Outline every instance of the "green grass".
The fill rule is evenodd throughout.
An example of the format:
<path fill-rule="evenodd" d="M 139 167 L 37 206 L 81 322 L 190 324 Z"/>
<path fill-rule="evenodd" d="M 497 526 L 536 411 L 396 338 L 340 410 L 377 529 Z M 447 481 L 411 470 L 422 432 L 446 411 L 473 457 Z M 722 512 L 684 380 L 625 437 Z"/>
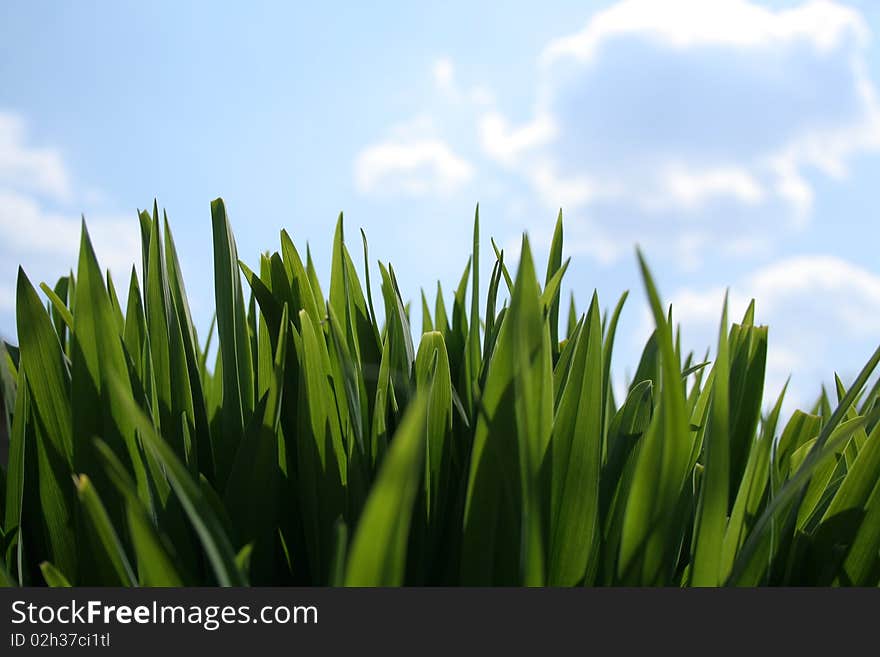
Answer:
<path fill-rule="evenodd" d="M 682 353 L 677 329 L 639 253 L 639 264 L 655 327 L 624 398 L 614 398 L 610 369 L 616 326 L 626 295 L 608 313 L 595 293 L 581 316 L 573 308 L 560 332 L 560 287 L 565 268 L 560 215 L 545 276 L 539 280 L 527 238 L 514 272 L 497 249 L 489 284 L 481 289 L 479 221 L 475 219 L 472 255 L 452 298 L 421 296 L 421 327 L 415 327 L 391 265 L 370 263 L 363 234 L 352 257 L 338 221 L 327 295 L 309 255 L 304 259 L 284 230 L 278 252 L 261 256 L 258 272 L 240 264 L 224 203 L 211 203 L 217 319 L 205 341 L 196 335 L 171 231 L 156 209 L 140 213 L 143 267 L 119 290 L 98 265 L 84 224 L 77 270 L 40 294 L 21 269 L 17 281 L 18 347 L 0 344 L 0 373 L 11 445 L 8 468 L 0 472 L 0 579 L 15 585 L 622 585 L 878 585 L 880 572 L 880 390 L 865 388 L 880 355 L 878 349 L 852 385 L 821 396 L 813 408 L 780 418 L 784 392 L 764 390 L 768 329 L 756 324 L 753 304 L 739 323 L 730 323 L 724 306 L 713 363 Z M 761 414 L 765 392 L 780 395 L 768 414 Z"/>

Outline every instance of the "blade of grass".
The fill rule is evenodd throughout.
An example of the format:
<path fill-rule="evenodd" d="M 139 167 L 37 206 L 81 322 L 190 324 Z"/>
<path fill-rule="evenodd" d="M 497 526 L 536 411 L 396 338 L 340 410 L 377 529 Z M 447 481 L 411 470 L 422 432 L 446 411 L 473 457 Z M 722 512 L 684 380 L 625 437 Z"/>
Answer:
<path fill-rule="evenodd" d="M 420 396 L 413 401 L 392 441 L 391 446 L 359 520 L 348 556 L 345 580 L 346 586 L 393 586 L 402 584 L 405 566 L 407 541 L 413 506 L 422 471 L 427 407 L 425 399 Z"/>

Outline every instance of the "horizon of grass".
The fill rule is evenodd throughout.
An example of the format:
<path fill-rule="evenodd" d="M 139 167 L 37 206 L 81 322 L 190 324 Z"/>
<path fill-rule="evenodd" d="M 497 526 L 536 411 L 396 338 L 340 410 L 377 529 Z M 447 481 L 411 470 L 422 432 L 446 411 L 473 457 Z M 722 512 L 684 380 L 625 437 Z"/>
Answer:
<path fill-rule="evenodd" d="M 562 327 L 560 291 L 565 269 L 561 212 L 542 284 L 524 235 L 518 266 L 510 272 L 498 247 L 488 285 L 480 286 L 479 208 L 475 216 L 472 252 L 448 309 L 441 286 L 432 301 L 422 292 L 420 331 L 415 330 L 391 264 L 370 265 L 366 236 L 361 231 L 362 272 L 348 251 L 340 214 L 333 243 L 328 295 L 323 291 L 309 251 L 304 261 L 289 234 L 281 230 L 279 251 L 263 254 L 256 272 L 240 261 L 224 203 L 211 203 L 216 315 L 204 342 L 196 335 L 170 225 L 157 208 L 139 213 L 143 259 L 122 296 L 97 261 L 84 221 L 77 270 L 38 291 L 20 268 L 16 295 L 17 347 L 0 341 L 0 376 L 10 440 L 9 468 L 0 468 L 0 580 L 11 585 L 591 585 L 708 586 L 733 585 L 878 585 L 880 576 L 880 384 L 866 385 L 880 358 L 880 347 L 848 388 L 837 378 L 834 399 L 823 391 L 813 408 L 780 417 L 786 388 L 762 414 L 768 327 L 756 324 L 754 300 L 738 323 L 729 321 L 725 299 L 713 361 L 683 352 L 671 309 L 664 306 L 643 256 L 636 253 L 654 326 L 625 395 L 616 399 L 610 374 L 616 328 L 627 293 L 607 312 L 594 291 L 586 313 L 577 314 L 573 296 Z M 384 320 L 378 323 L 371 280 L 378 282 Z"/>

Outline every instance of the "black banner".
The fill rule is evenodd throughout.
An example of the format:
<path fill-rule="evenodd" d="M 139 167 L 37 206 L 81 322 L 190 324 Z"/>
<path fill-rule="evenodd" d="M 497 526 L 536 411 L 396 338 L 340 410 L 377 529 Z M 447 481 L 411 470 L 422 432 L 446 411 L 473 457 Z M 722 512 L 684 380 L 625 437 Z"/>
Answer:
<path fill-rule="evenodd" d="M 724 589 L 339 589 L 303 588 L 231 589 L 143 589 L 77 588 L 69 589 L 0 589 L 2 627 L 0 654 L 11 655 L 34 651 L 83 650 L 105 654 L 176 654 L 192 649 L 220 654 L 272 654 L 276 651 L 331 654 L 351 650 L 373 654 L 378 651 L 466 654 L 491 646 L 493 655 L 507 651 L 558 654 L 566 653 L 625 654 L 635 650 L 694 652 L 745 650 L 762 655 L 772 644 L 789 652 L 799 646 L 839 653 L 847 649 L 873 645 L 880 590 L 781 589 L 741 590 Z"/>

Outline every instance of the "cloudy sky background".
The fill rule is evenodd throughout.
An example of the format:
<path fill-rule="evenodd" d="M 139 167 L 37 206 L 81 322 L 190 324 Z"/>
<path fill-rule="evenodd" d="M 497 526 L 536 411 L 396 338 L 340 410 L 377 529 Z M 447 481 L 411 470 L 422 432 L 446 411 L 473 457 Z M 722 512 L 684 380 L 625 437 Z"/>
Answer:
<path fill-rule="evenodd" d="M 12 0 L 0 7 L 0 334 L 15 339 L 14 274 L 21 263 L 34 281 L 53 281 L 74 264 L 82 212 L 102 260 L 122 287 L 138 254 L 136 211 L 158 198 L 172 222 L 197 325 L 204 332 L 214 311 L 209 201 L 221 194 L 227 201 L 241 256 L 252 264 L 261 250 L 277 248 L 279 228 L 286 227 L 300 245 L 309 242 L 321 272 L 329 272 L 330 239 L 337 212 L 344 210 L 350 231 L 366 229 L 373 258 L 393 262 L 408 299 L 441 281 L 450 293 L 468 257 L 474 205 L 482 207 L 484 278 L 492 265 L 490 235 L 514 256 L 526 230 L 543 266 L 557 210 L 563 208 L 570 268 L 565 283 L 583 310 L 594 287 L 609 307 L 626 288 L 633 291 L 622 321 L 615 366 L 619 384 L 633 367 L 650 326 L 632 247 L 640 243 L 682 327 L 685 343 L 700 352 L 714 342 L 724 290 L 730 286 L 734 316 L 755 296 L 758 321 L 771 325 L 768 385 L 774 394 L 792 373 L 792 401 L 808 402 L 835 371 L 851 379 L 880 341 L 880 191 L 880 2 L 747 2 L 743 0 L 623 0 L 618 2 L 488 3 L 323 3 L 321 9 L 256 3 L 220 10 L 207 3 L 58 3 Z"/>

